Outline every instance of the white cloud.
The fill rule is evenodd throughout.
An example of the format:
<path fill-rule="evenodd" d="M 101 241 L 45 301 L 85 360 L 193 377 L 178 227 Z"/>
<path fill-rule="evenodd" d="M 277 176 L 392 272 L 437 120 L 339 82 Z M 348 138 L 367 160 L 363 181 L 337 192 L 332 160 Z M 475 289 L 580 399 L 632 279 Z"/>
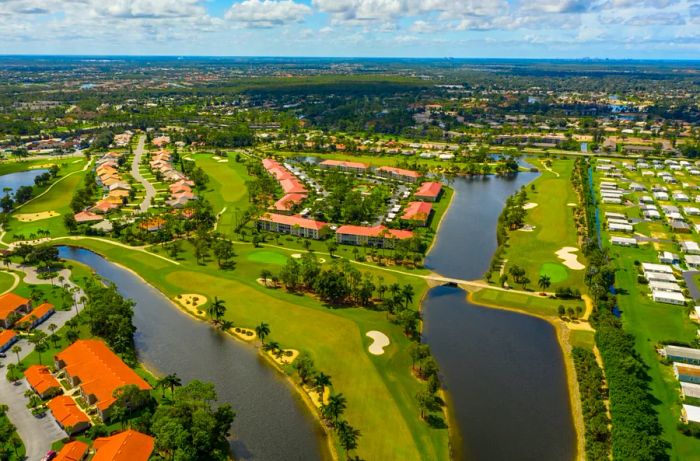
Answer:
<path fill-rule="evenodd" d="M 90 5 L 93 12 L 100 16 L 105 16 L 128 19 L 135 18 L 163 18 L 186 17 L 198 16 L 207 14 L 200 0 L 110 0 L 106 1 L 98 0 L 92 0 Z"/>
<path fill-rule="evenodd" d="M 245 0 L 240 3 L 234 3 L 225 15 L 226 19 L 240 23 L 247 27 L 256 28 L 267 28 L 292 23 L 301 22 L 308 15 L 312 13 L 311 8 L 306 5 L 295 2 L 291 0 Z"/>

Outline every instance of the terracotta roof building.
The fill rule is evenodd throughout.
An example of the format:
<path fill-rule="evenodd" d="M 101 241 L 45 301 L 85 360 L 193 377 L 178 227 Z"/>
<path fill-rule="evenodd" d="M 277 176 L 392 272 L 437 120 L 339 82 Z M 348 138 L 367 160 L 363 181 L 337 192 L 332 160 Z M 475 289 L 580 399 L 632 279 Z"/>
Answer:
<path fill-rule="evenodd" d="M 150 457 L 153 451 L 155 442 L 154 438 L 145 434 L 132 430 L 128 430 L 108 437 L 98 438 L 94 441 L 93 446 L 96 451 L 91 461 L 147 461 Z"/>
<path fill-rule="evenodd" d="M 369 165 L 359 162 L 340 161 L 334 160 L 326 160 L 318 164 L 323 169 L 339 169 L 343 171 L 350 171 L 358 173 L 363 173 L 367 171 Z"/>
<path fill-rule="evenodd" d="M 82 211 L 75 214 L 74 217 L 75 221 L 79 224 L 91 222 L 101 221 L 105 218 L 99 215 L 89 211 Z M 97 205 L 94 207 L 93 208 L 97 208 Z"/>
<path fill-rule="evenodd" d="M 285 214 L 289 214 L 294 206 L 298 205 L 304 201 L 307 197 L 307 194 L 287 194 L 280 199 L 274 204 L 272 208 L 279 213 Z"/>
<path fill-rule="evenodd" d="M 0 327 L 9 328 L 13 325 L 15 320 L 13 317 L 21 318 L 25 314 L 31 310 L 31 301 L 14 293 L 10 292 L 0 296 Z"/>
<path fill-rule="evenodd" d="M 381 176 L 408 182 L 417 182 L 421 175 L 420 173 L 410 170 L 386 166 L 384 166 L 377 169 L 376 172 Z"/>
<path fill-rule="evenodd" d="M 88 445 L 82 441 L 76 440 L 64 445 L 62 449 L 57 454 L 53 461 L 82 461 L 86 459 L 88 452 Z"/>
<path fill-rule="evenodd" d="M 263 230 L 294 235 L 316 239 L 321 238 L 321 230 L 328 225 L 327 223 L 304 218 L 297 216 L 291 216 L 267 213 L 262 216 L 258 219 L 258 228 Z"/>
<path fill-rule="evenodd" d="M 127 385 L 135 385 L 140 389 L 147 392 L 152 387 L 139 376 L 100 340 L 79 340 L 55 356 L 55 364 L 57 369 L 65 373 L 67 379 L 71 385 L 79 387 L 81 393 L 89 404 L 94 404 L 104 419 L 108 419 L 110 408 L 116 400 L 112 393 L 117 389 Z"/>
<path fill-rule="evenodd" d="M 432 203 L 426 202 L 410 202 L 406 208 L 401 218 L 403 220 L 419 226 L 426 226 L 430 217 L 432 210 Z"/>
<path fill-rule="evenodd" d="M 15 332 L 11 330 L 4 330 L 0 332 L 0 352 L 5 352 L 11 348 L 13 344 L 17 342 L 19 338 Z"/>
<path fill-rule="evenodd" d="M 55 313 L 55 307 L 51 304 L 47 303 L 43 303 L 32 310 L 23 317 L 18 320 L 16 324 L 19 329 L 29 330 L 34 328 L 46 320 Z"/>
<path fill-rule="evenodd" d="M 72 435 L 90 428 L 90 420 L 86 414 L 81 410 L 77 404 L 71 397 L 64 395 L 60 395 L 49 401 L 47 406 L 58 423 L 69 435 Z"/>
<path fill-rule="evenodd" d="M 436 202 L 438 199 L 442 191 L 442 184 L 438 182 L 424 182 L 419 188 L 414 195 L 416 199 L 429 202 Z"/>
<path fill-rule="evenodd" d="M 47 366 L 39 365 L 33 365 L 28 367 L 24 374 L 28 384 L 42 399 L 45 399 L 60 393 L 61 387 L 59 382 L 51 373 Z"/>
<path fill-rule="evenodd" d="M 342 225 L 336 231 L 336 237 L 338 242 L 342 244 L 369 246 L 384 248 L 392 248 L 397 240 L 409 239 L 413 237 L 412 231 L 389 229 L 381 225 L 370 227 L 351 225 Z"/>

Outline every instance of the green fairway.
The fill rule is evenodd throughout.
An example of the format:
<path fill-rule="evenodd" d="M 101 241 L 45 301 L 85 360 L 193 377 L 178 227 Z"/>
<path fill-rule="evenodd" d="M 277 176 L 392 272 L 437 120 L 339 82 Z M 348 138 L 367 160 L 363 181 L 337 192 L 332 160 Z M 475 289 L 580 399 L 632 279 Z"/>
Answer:
<path fill-rule="evenodd" d="M 288 258 L 281 254 L 277 252 L 263 250 L 260 250 L 249 253 L 247 256 L 247 259 L 252 262 L 262 263 L 264 264 L 285 265 Z"/>
<path fill-rule="evenodd" d="M 308 352 L 313 358 L 318 368 L 332 377 L 334 391 L 343 393 L 349 401 L 345 416 L 350 423 L 361 430 L 362 436 L 358 453 L 362 459 L 432 460 L 449 458 L 448 433 L 443 429 L 433 429 L 420 419 L 415 395 L 426 386 L 410 375 L 411 359 L 407 351 L 409 342 L 399 326 L 388 322 L 385 312 L 362 309 L 328 309 L 312 296 L 287 293 L 285 289 L 266 289 L 256 282 L 262 266 L 256 260 L 263 256 L 264 262 L 285 260 L 291 252 L 275 248 L 255 249 L 249 244 L 236 245 L 236 270 L 221 271 L 213 260 L 203 266 L 196 263 L 188 243 L 179 266 L 141 252 L 128 250 L 99 241 L 86 239 L 72 242 L 97 251 L 112 260 L 131 268 L 171 298 L 183 293 L 183 287 L 199 287 L 195 290 L 210 299 L 216 296 L 226 301 L 228 308 L 225 317 L 241 327 L 253 327 L 263 321 L 270 324 L 271 338 L 282 346 Z M 361 270 L 372 273 L 376 279 L 381 276 L 384 283 L 411 284 L 416 292 L 412 306 L 417 307 L 428 286 L 423 279 L 358 265 Z M 368 330 L 380 330 L 390 338 L 391 343 L 383 356 L 372 356 L 367 349 L 370 340 L 364 336 Z M 279 273 L 279 267 L 272 267 L 273 273 Z"/>
<path fill-rule="evenodd" d="M 551 283 L 557 283 L 562 282 L 568 279 L 569 275 L 566 267 L 561 264 L 555 263 L 543 263 L 540 269 L 539 275 L 549 276 Z"/>
<path fill-rule="evenodd" d="M 9 273 L 4 271 L 0 271 L 0 293 L 3 293 L 11 288 L 15 282 L 15 277 Z"/>

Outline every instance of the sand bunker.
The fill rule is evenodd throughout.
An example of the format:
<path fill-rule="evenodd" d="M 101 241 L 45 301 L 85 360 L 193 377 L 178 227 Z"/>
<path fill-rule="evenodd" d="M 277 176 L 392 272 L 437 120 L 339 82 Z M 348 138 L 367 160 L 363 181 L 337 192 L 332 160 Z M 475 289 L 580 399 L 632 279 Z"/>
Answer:
<path fill-rule="evenodd" d="M 576 203 L 567 203 L 567 206 L 572 207 L 576 207 L 579 205 Z"/>
<path fill-rule="evenodd" d="M 45 164 L 33 165 L 28 168 L 30 169 L 43 169 L 50 168 L 55 165 L 51 163 L 47 163 L 49 164 Z"/>
<path fill-rule="evenodd" d="M 533 232 L 536 227 L 536 226 L 525 224 L 522 228 L 518 229 L 518 231 L 525 232 Z"/>
<path fill-rule="evenodd" d="M 290 256 L 295 259 L 300 259 L 302 258 L 302 254 L 298 253 L 295 253 Z"/>
<path fill-rule="evenodd" d="M 561 259 L 564 265 L 570 269 L 575 270 L 582 270 L 586 267 L 578 261 L 576 254 L 572 254 L 579 250 L 575 247 L 564 247 L 556 252 L 557 257 Z"/>
<path fill-rule="evenodd" d="M 303 386 L 303 390 L 307 393 L 309 397 L 312 401 L 315 406 L 320 408 L 322 403 L 319 398 L 319 394 L 315 388 L 308 386 Z M 323 404 L 328 404 L 329 399 L 331 391 L 329 386 L 324 386 L 323 395 Z"/>
<path fill-rule="evenodd" d="M 282 365 L 286 365 L 293 362 L 297 357 L 299 355 L 299 351 L 292 349 L 283 349 L 281 357 L 278 358 L 272 351 L 268 351 L 267 353 L 277 364 Z"/>
<path fill-rule="evenodd" d="M 532 209 L 537 207 L 538 205 L 537 203 L 531 202 L 522 206 L 523 209 L 526 210 Z"/>
<path fill-rule="evenodd" d="M 183 294 L 175 297 L 176 302 L 193 314 L 199 317 L 205 316 L 204 312 L 199 308 L 205 304 L 206 304 L 207 300 L 205 296 L 197 294 Z"/>
<path fill-rule="evenodd" d="M 36 213 L 16 214 L 14 217 L 21 222 L 31 222 L 50 218 L 54 217 L 59 216 L 59 213 L 52 211 L 48 211 L 44 212 Z"/>
<path fill-rule="evenodd" d="M 227 159 L 222 159 L 217 161 L 219 163 L 228 163 L 229 160 Z"/>
<path fill-rule="evenodd" d="M 373 339 L 373 343 L 368 348 L 369 352 L 374 355 L 384 355 L 384 348 L 390 344 L 390 340 L 384 333 L 374 330 L 373 330 L 366 333 L 366 337 L 367 336 Z"/>
<path fill-rule="evenodd" d="M 229 332 L 240 339 L 247 341 L 252 341 L 257 338 L 255 330 L 244 328 L 237 327 L 229 329 Z"/>
<path fill-rule="evenodd" d="M 219 160 L 222 158 L 220 157 L 215 155 L 211 157 L 213 158 L 211 159 L 215 160 Z"/>

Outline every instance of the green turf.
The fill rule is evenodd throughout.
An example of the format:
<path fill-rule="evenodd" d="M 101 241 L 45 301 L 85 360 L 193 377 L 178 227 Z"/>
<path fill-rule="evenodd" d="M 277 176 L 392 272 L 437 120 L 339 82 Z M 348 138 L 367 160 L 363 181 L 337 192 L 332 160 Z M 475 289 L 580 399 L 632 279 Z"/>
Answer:
<path fill-rule="evenodd" d="M 14 277 L 9 273 L 4 271 L 0 271 L 0 293 L 3 293 L 11 288 L 15 281 L 15 277 Z"/>
<path fill-rule="evenodd" d="M 285 265 L 288 259 L 288 258 L 281 254 L 277 252 L 270 251 L 264 250 L 258 250 L 248 254 L 247 259 L 252 262 L 267 264 L 281 265 Z"/>
<path fill-rule="evenodd" d="M 564 281 L 568 279 L 569 275 L 566 267 L 561 264 L 555 263 L 544 263 L 541 267 L 539 273 L 540 276 L 545 275 L 550 278 L 551 283 L 559 283 Z"/>

